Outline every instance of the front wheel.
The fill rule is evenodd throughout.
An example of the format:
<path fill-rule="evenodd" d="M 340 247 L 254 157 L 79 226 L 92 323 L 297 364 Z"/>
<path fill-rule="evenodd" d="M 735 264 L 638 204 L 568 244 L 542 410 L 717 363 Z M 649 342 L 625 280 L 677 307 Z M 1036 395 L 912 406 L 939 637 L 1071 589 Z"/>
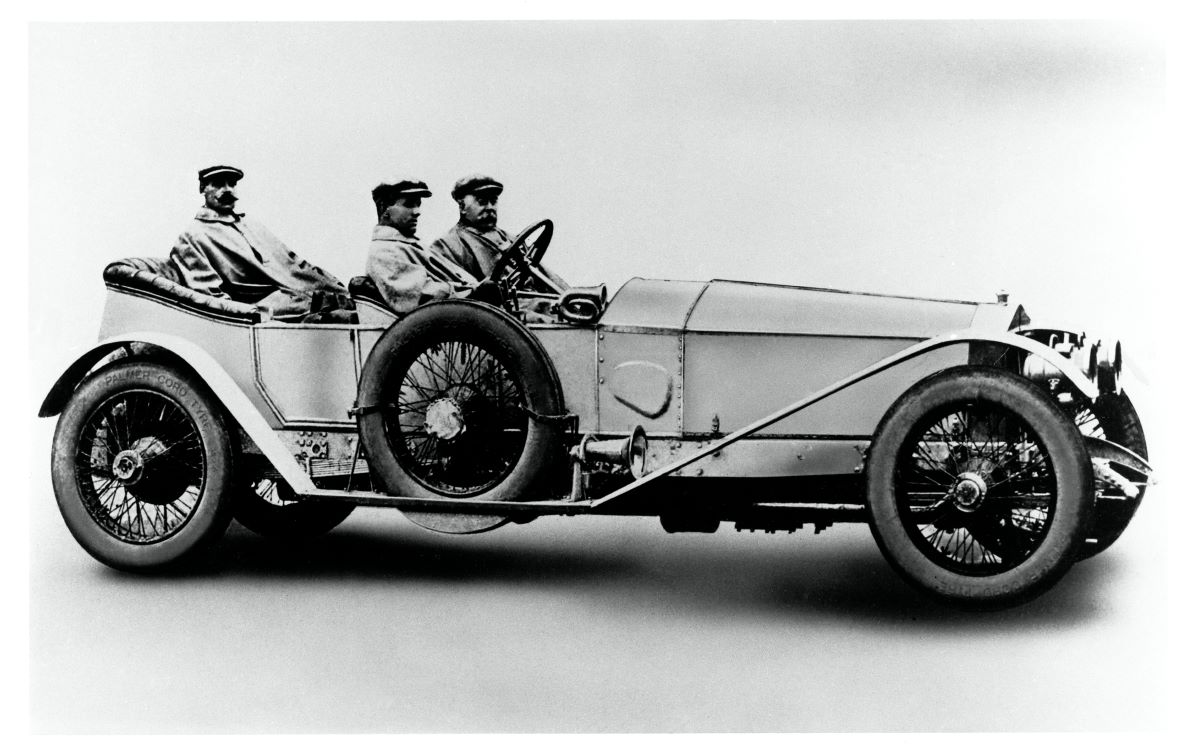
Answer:
<path fill-rule="evenodd" d="M 874 536 L 886 558 L 907 581 L 935 597 L 956 605 L 979 608 L 1001 608 L 1033 598 L 1064 575 L 1076 558 L 1090 524 L 1094 501 L 1091 465 L 1079 431 L 1046 395 L 1028 382 L 1008 372 L 988 368 L 964 367 L 951 369 L 925 379 L 900 398 L 883 419 L 871 446 L 867 472 L 869 522 Z"/>
<path fill-rule="evenodd" d="M 86 379 L 72 396 L 56 426 L 52 457 L 53 484 L 60 511 L 70 532 L 89 554 L 111 567 L 128 570 L 148 570 L 176 564 L 201 552 L 221 537 L 230 520 L 231 448 L 220 405 L 203 384 L 176 368 L 152 362 L 123 362 L 101 369 Z"/>
<path fill-rule="evenodd" d="M 1074 419 L 1081 433 L 1110 441 L 1124 447 L 1145 458 L 1149 458 L 1145 436 L 1138 414 L 1126 393 L 1115 395 L 1102 395 L 1091 404 L 1076 411 Z M 1144 483 L 1135 497 L 1130 498 L 1121 493 L 1099 493 L 1093 522 L 1080 553 L 1080 559 L 1092 557 L 1108 549 L 1122 534 L 1130 523 L 1146 492 Z M 1104 482 L 1097 482 L 1097 491 L 1104 491 Z"/>

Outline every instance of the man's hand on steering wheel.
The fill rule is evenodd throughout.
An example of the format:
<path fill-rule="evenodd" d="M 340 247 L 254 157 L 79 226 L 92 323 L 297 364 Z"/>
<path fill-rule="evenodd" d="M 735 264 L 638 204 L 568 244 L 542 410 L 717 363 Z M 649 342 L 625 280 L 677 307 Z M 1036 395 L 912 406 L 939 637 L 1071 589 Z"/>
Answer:
<path fill-rule="evenodd" d="M 505 288 L 503 282 L 496 282 L 489 279 L 478 283 L 465 298 L 482 302 L 501 308 L 507 308 L 506 299 L 508 296 Z"/>
<path fill-rule="evenodd" d="M 545 272 L 540 268 L 540 263 L 547 250 L 553 235 L 553 222 L 548 218 L 530 225 L 520 232 L 509 246 L 503 249 L 489 277 L 490 281 L 497 282 L 504 281 L 510 290 L 515 290 L 526 286 L 531 279 L 536 279 L 545 286 L 549 281 Z M 556 285 L 548 284 L 553 290 Z"/>

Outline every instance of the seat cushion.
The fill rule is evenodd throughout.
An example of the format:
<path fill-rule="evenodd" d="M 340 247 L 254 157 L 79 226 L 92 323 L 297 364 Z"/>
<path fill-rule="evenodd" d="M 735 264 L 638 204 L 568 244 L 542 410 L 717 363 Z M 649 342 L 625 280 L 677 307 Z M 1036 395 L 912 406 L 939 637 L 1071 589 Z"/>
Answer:
<path fill-rule="evenodd" d="M 254 305 L 211 296 L 191 289 L 182 284 L 182 277 L 177 267 L 168 258 L 152 257 L 131 257 L 112 262 L 104 269 L 103 278 L 109 288 L 137 291 L 191 311 L 226 320 L 238 322 L 256 323 L 261 320 L 261 313 Z"/>
<path fill-rule="evenodd" d="M 348 286 L 348 290 L 352 298 L 361 298 L 385 307 L 388 307 L 386 302 L 373 280 L 367 276 L 358 276 L 351 278 Z"/>
<path fill-rule="evenodd" d="M 373 281 L 369 277 L 363 276 L 352 277 L 348 285 L 348 290 L 357 310 L 359 323 L 368 326 L 388 327 L 402 316 L 393 311 L 387 303 Z"/>
<path fill-rule="evenodd" d="M 161 257 L 130 257 L 112 262 L 105 270 L 105 280 L 107 281 L 110 274 L 120 274 L 140 271 L 163 277 L 172 282 L 183 285 L 184 281 L 178 267 L 169 258 Z"/>

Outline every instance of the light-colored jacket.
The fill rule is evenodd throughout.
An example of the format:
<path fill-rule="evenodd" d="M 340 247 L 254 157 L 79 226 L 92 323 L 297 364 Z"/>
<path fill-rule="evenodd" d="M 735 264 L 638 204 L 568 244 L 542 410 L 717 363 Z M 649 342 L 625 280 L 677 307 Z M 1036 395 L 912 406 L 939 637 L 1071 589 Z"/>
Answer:
<path fill-rule="evenodd" d="M 453 262 L 470 273 L 476 280 L 481 281 L 489 277 L 499 259 L 502 249 L 506 248 L 512 243 L 513 237 L 497 226 L 492 232 L 484 234 L 460 221 L 445 234 L 431 245 L 431 251 L 440 256 Z M 550 279 L 563 288 L 570 287 L 565 281 L 543 266 L 542 269 Z"/>
<path fill-rule="evenodd" d="M 374 228 L 367 258 L 366 274 L 371 278 L 390 307 L 398 313 L 408 313 L 424 302 L 467 294 L 475 283 L 470 274 L 456 264 L 427 252 L 416 239 L 406 237 L 393 227 L 386 225 L 378 225 Z"/>
<path fill-rule="evenodd" d="M 330 274 L 298 257 L 264 227 L 240 214 L 220 214 L 204 206 L 180 236 L 170 254 L 171 261 L 178 267 L 186 286 L 210 295 L 254 304 L 274 317 L 303 315 L 309 312 L 316 291 L 347 295 L 345 286 Z"/>

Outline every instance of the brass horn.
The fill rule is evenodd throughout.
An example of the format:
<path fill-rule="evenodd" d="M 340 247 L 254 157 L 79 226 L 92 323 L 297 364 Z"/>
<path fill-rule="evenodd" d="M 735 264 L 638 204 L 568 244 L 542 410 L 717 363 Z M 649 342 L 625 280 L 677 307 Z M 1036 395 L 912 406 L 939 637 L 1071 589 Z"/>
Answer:
<path fill-rule="evenodd" d="M 628 469 L 634 478 L 639 478 L 644 474 L 647 449 L 647 441 L 645 432 L 641 426 L 637 426 L 627 438 L 602 440 L 596 440 L 591 436 L 585 436 L 578 447 L 584 460 L 589 462 L 600 461 L 622 465 Z"/>
<path fill-rule="evenodd" d="M 602 284 L 591 287 L 573 288 L 564 291 L 558 303 L 559 315 L 563 320 L 579 324 L 588 324 L 596 322 L 601 316 L 607 302 L 607 285 Z"/>

